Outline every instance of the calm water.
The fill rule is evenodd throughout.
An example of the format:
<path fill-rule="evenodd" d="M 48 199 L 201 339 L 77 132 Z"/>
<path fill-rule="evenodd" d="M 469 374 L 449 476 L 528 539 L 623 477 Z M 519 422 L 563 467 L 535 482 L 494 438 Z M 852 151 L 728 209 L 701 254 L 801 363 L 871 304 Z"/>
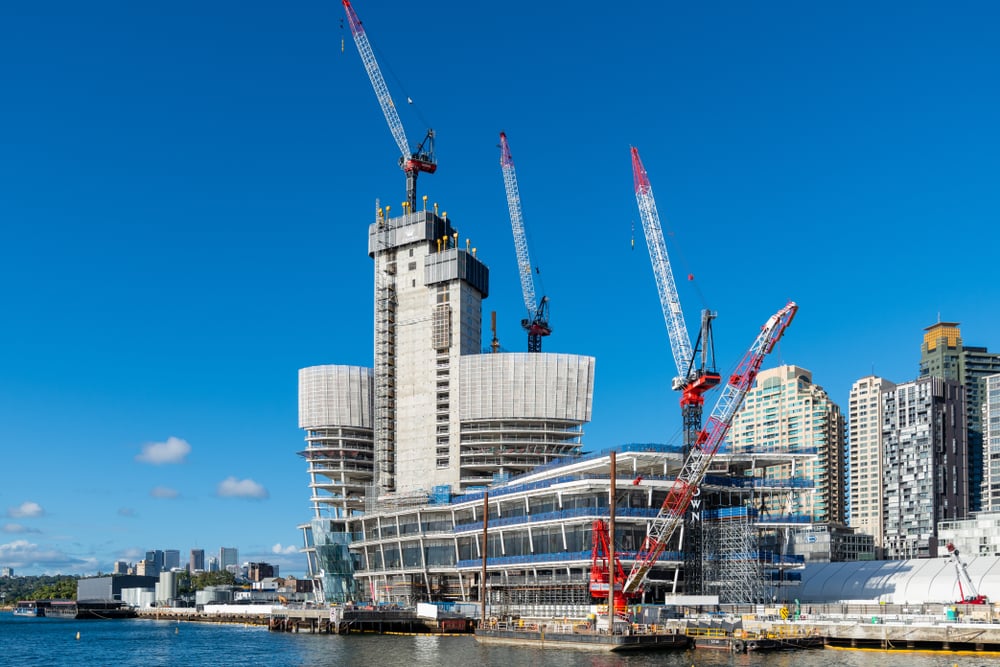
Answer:
<path fill-rule="evenodd" d="M 397 666 L 407 667 L 566 666 L 603 667 L 831 667 L 972 667 L 1000 665 L 1000 657 L 916 653 L 892 654 L 869 652 L 824 650 L 738 656 L 716 651 L 677 651 L 617 656 L 582 651 L 482 646 L 470 637 L 319 636 L 272 633 L 262 628 L 143 620 L 85 621 L 17 618 L 5 612 L 0 613 L 0 666 L 64 665 L 121 667 L 258 665 L 271 667 L 306 666 L 366 667 Z"/>

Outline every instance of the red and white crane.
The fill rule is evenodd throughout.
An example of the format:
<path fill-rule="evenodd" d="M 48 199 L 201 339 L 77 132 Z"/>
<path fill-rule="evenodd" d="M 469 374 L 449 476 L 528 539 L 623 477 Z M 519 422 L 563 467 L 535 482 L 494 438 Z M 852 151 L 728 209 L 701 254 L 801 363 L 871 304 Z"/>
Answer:
<path fill-rule="evenodd" d="M 986 596 L 979 593 L 972 580 L 969 574 L 965 563 L 961 561 L 958 550 L 953 543 L 948 543 L 946 547 L 950 558 L 955 568 L 956 572 L 961 599 L 956 603 L 961 604 L 989 604 L 989 600 Z"/>
<path fill-rule="evenodd" d="M 548 318 L 548 300 L 545 295 L 537 302 L 533 279 L 533 272 L 525 232 L 519 192 L 513 160 L 505 133 L 500 132 L 501 165 L 514 239 L 523 298 L 528 317 L 522 320 L 521 324 L 528 334 L 528 352 L 542 352 L 542 338 L 551 334 Z"/>
<path fill-rule="evenodd" d="M 638 590 L 680 525 L 695 493 L 708 470 L 710 464 L 723 442 L 735 415 L 753 384 L 765 357 L 774 347 L 792 321 L 797 310 L 797 304 L 790 302 L 767 321 L 723 389 L 705 427 L 698 435 L 696 444 L 686 456 L 681 470 L 672 484 L 657 516 L 651 523 L 648 532 L 622 590 L 627 595 Z"/>
<path fill-rule="evenodd" d="M 677 373 L 672 382 L 672 388 L 681 392 L 681 407 L 683 427 L 683 449 L 685 456 L 694 448 L 702 426 L 702 417 L 705 393 L 720 383 L 721 378 L 715 366 L 712 324 L 715 314 L 708 310 L 702 312 L 701 325 L 696 343 L 692 347 L 680 302 L 649 177 L 641 161 L 637 148 L 632 147 L 631 152 L 636 199 L 648 248 Z M 690 594 L 701 594 L 703 582 L 703 559 L 701 539 L 701 526 L 694 515 L 689 515 L 684 536 L 684 567 L 686 587 Z"/>
<path fill-rule="evenodd" d="M 392 135 L 401 153 L 399 163 L 406 176 L 407 203 L 412 212 L 416 204 L 416 184 L 417 176 L 420 172 L 433 173 L 438 169 L 434 154 L 434 131 L 429 128 L 423 140 L 412 151 L 406 136 L 404 128 L 376 59 L 364 28 L 349 0 L 342 0 L 353 37 Z"/>
<path fill-rule="evenodd" d="M 681 403 L 685 416 L 685 446 L 694 445 L 688 439 L 700 430 L 701 407 L 704 402 L 703 393 L 720 383 L 721 379 L 714 367 L 711 336 L 711 321 L 715 316 L 707 312 L 703 314 L 702 325 L 697 346 L 692 346 L 673 274 L 651 185 L 637 148 L 632 147 L 631 152 L 636 199 L 649 253 L 677 373 L 672 382 L 672 388 L 683 392 Z M 688 414 L 696 409 L 698 419 L 689 423 Z M 696 354 L 700 356 L 700 363 L 696 364 Z"/>

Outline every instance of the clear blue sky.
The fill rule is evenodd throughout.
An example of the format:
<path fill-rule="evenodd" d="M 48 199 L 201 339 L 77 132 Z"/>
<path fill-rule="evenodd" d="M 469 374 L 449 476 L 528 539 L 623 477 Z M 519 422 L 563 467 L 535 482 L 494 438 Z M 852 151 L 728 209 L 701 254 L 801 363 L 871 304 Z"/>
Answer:
<path fill-rule="evenodd" d="M 681 427 L 677 397 L 668 387 L 674 369 L 632 188 L 629 145 L 638 146 L 651 179 L 690 326 L 704 306 L 716 310 L 717 357 L 730 370 L 768 316 L 793 298 L 800 313 L 770 362 L 803 365 L 845 410 L 850 383 L 872 371 L 898 382 L 916 378 L 922 329 L 940 318 L 961 322 L 965 343 L 1000 350 L 1000 286 L 995 265 L 1000 173 L 997 13 L 994 3 L 616 2 L 358 2 L 354 4 L 367 29 L 413 144 L 430 125 L 437 131 L 438 174 L 421 176 L 419 192 L 438 202 L 491 269 L 491 293 L 483 308 L 498 312 L 500 342 L 507 351 L 525 350 L 520 290 L 496 144 L 505 129 L 516 162 L 538 293 L 550 296 L 553 332 L 544 349 L 597 357 L 595 409 L 584 441 L 591 451 L 627 442 L 676 442 Z M 297 414 L 297 368 L 326 363 L 372 365 L 372 296 L 366 232 L 377 198 L 397 211 L 405 193 L 396 150 L 337 2 L 50 2 L 0 6 L 0 279 L 4 285 L 0 337 L 0 563 L 20 574 L 97 572 L 149 549 L 239 547 L 241 559 L 277 562 L 285 573 L 304 571 L 297 525 L 311 515 Z"/>

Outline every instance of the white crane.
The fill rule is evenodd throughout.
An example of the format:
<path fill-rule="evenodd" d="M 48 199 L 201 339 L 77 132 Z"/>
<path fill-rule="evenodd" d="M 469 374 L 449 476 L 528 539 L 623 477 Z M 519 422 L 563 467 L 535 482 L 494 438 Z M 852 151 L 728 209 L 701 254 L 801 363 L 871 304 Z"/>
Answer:
<path fill-rule="evenodd" d="M 548 321 L 548 299 L 544 295 L 540 302 L 536 301 L 532 265 L 530 260 L 525 232 L 519 192 L 513 160 L 505 133 L 500 132 L 501 165 L 514 238 L 523 299 L 529 317 L 522 319 L 522 326 L 528 333 L 528 352 L 542 352 L 542 337 L 550 335 L 551 331 Z"/>
<path fill-rule="evenodd" d="M 411 212 L 416 204 L 416 180 L 419 172 L 435 173 L 437 166 L 433 153 L 434 133 L 431 128 L 417 147 L 411 151 L 404 128 L 374 54 L 366 33 L 349 0 L 342 0 L 354 40 L 392 135 L 401 153 L 399 163 L 407 177 L 407 202 Z"/>

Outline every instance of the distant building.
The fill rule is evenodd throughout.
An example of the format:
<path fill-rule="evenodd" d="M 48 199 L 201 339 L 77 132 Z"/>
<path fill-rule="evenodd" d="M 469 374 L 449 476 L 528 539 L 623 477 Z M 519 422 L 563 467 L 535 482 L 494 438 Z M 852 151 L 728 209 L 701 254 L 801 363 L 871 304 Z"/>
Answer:
<path fill-rule="evenodd" d="M 925 377 L 912 382 L 903 383 L 883 393 L 883 547 L 887 559 L 903 559 L 938 556 L 937 525 L 942 521 L 967 518 L 969 501 L 965 463 L 967 453 L 966 440 L 964 387 L 958 383 L 934 377 Z"/>
<path fill-rule="evenodd" d="M 969 511 L 977 512 L 983 509 L 983 497 L 989 493 L 984 487 L 984 447 L 982 413 L 985 395 L 984 379 L 988 376 L 1000 373 L 1000 353 L 991 353 L 984 347 L 964 346 L 958 322 L 938 322 L 925 329 L 921 348 L 920 377 L 936 377 L 957 382 L 965 388 L 965 419 L 967 432 L 968 456 L 966 465 L 969 490 Z"/>
<path fill-rule="evenodd" d="M 114 563 L 113 570 L 113 575 L 121 575 L 128 574 L 129 568 L 129 563 L 123 560 L 119 560 Z"/>
<path fill-rule="evenodd" d="M 166 550 L 163 552 L 164 556 L 164 563 L 163 570 L 170 571 L 180 568 L 180 550 Z"/>
<path fill-rule="evenodd" d="M 231 566 L 238 566 L 238 549 L 234 547 L 221 547 L 219 554 L 219 568 L 225 571 L 229 571 Z"/>
<path fill-rule="evenodd" d="M 883 378 L 872 375 L 857 380 L 852 386 L 849 397 L 848 414 L 849 435 L 848 440 L 848 524 L 862 533 L 873 536 L 877 559 L 882 557 L 883 531 L 883 420 L 883 393 L 895 388 L 895 384 Z"/>
<path fill-rule="evenodd" d="M 155 562 L 148 560 L 141 560 L 136 563 L 135 570 L 135 574 L 139 576 L 158 577 L 161 569 Z"/>
<path fill-rule="evenodd" d="M 1000 374 L 985 377 L 983 381 L 984 391 L 984 401 L 982 411 L 982 415 L 984 450 L 982 510 L 986 512 L 1000 512 Z"/>
<path fill-rule="evenodd" d="M 154 564 L 160 569 L 164 569 L 165 561 L 165 553 L 161 550 L 151 550 L 146 552 L 145 560 L 149 561 Z"/>
<path fill-rule="evenodd" d="M 247 576 L 248 580 L 255 582 L 259 582 L 267 578 L 273 578 L 277 576 L 277 568 L 266 562 L 253 562 L 248 564 L 248 571 Z"/>
<path fill-rule="evenodd" d="M 203 571 L 205 570 L 205 553 L 203 549 L 193 549 L 190 551 L 189 570 L 191 573 Z"/>
<path fill-rule="evenodd" d="M 210 556 L 208 560 L 207 566 L 207 572 L 216 572 L 220 571 L 219 562 L 218 558 L 214 556 Z"/>
<path fill-rule="evenodd" d="M 13 578 L 14 574 L 13 568 L 8 567 L 0 568 L 0 578 Z"/>

